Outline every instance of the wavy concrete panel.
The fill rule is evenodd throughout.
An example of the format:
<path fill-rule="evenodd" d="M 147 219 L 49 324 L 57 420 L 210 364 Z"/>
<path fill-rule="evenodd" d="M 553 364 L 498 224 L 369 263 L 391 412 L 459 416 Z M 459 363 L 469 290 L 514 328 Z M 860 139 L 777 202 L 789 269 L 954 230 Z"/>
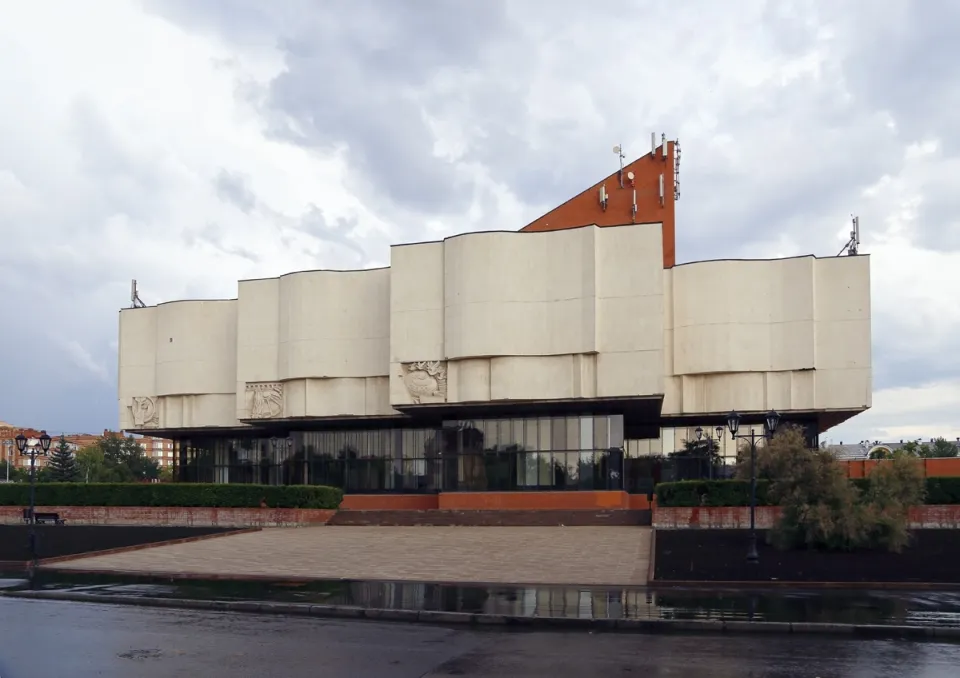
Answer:
<path fill-rule="evenodd" d="M 453 403 L 659 395 L 663 390 L 663 307 L 662 242 L 659 224 L 641 224 L 612 228 L 591 227 L 539 233 L 491 232 L 466 234 L 435 242 L 393 247 L 391 263 L 391 401 L 396 407 Z"/>
<path fill-rule="evenodd" d="M 869 256 L 820 259 L 809 256 L 769 261 L 718 261 L 687 264 L 664 272 L 670 303 L 664 332 L 666 380 L 663 414 L 723 413 L 732 409 L 745 412 L 775 409 L 780 411 L 863 410 L 871 406 L 872 377 Z"/>
<path fill-rule="evenodd" d="M 186 301 L 121 311 L 118 387 L 120 426 L 126 429 L 226 427 L 277 420 L 388 416 L 422 407 L 467 403 L 663 397 L 662 415 L 688 417 L 737 410 L 747 413 L 774 408 L 782 412 L 859 411 L 871 405 L 872 371 L 869 257 L 700 262 L 663 270 L 659 224 L 523 233 L 474 233 L 435 242 L 393 247 L 390 269 L 345 272 L 310 271 L 269 279 L 242 281 L 235 301 Z"/>
<path fill-rule="evenodd" d="M 390 413 L 388 391 L 390 316 L 390 269 L 371 269 L 355 271 L 311 271 L 289 274 L 279 278 L 244 281 L 240 282 L 237 346 L 236 412 L 238 418 L 246 420 L 300 417 L 368 416 Z"/>
<path fill-rule="evenodd" d="M 123 310 L 120 316 L 120 362 L 118 390 L 120 425 L 123 429 L 181 428 L 209 426 L 223 427 L 238 425 L 232 407 L 235 397 L 237 304 L 235 300 L 172 302 L 149 308 Z"/>

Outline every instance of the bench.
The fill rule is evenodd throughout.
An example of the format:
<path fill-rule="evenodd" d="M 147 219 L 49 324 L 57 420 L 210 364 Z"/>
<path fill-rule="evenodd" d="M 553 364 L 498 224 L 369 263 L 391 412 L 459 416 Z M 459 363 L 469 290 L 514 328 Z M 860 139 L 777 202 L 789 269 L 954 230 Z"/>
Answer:
<path fill-rule="evenodd" d="M 34 522 L 37 524 L 47 524 L 52 523 L 56 525 L 65 525 L 65 520 L 60 517 L 59 513 L 53 512 L 34 512 Z M 23 508 L 23 522 L 29 524 L 30 522 L 30 508 Z"/>

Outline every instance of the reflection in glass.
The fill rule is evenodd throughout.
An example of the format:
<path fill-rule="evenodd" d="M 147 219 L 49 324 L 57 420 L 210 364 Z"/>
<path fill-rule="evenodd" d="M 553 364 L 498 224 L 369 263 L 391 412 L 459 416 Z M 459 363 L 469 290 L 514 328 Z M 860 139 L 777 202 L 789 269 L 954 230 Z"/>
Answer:
<path fill-rule="evenodd" d="M 623 452 L 616 443 L 622 429 L 622 416 L 590 416 L 553 417 L 446 421 L 438 428 L 417 427 L 284 432 L 276 437 L 207 437 L 179 440 L 176 444 L 176 477 L 183 482 L 332 485 L 354 493 L 397 492 L 548 490 L 590 490 L 619 488 Z"/>

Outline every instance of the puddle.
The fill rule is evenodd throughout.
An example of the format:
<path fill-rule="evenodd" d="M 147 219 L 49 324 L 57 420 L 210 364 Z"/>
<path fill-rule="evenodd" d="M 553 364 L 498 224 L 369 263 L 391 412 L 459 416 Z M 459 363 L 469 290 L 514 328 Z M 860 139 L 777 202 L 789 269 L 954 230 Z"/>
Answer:
<path fill-rule="evenodd" d="M 16 588 L 21 588 L 29 584 L 28 580 L 20 578 L 0 578 L 0 590 Z"/>
<path fill-rule="evenodd" d="M 0 588 L 31 588 L 45 590 L 68 590 L 94 594 L 211 600 L 249 600 L 413 610 L 432 610 L 537 617 L 730 620 L 910 625 L 960 627 L 960 592 L 814 591 L 757 591 L 722 589 L 684 589 L 656 592 L 644 588 L 540 586 L 462 586 L 425 583 L 362 581 L 322 581 L 309 583 L 246 581 L 174 581 L 145 577 L 123 577 L 100 575 L 69 575 L 39 572 L 32 583 L 22 579 L 0 580 Z"/>

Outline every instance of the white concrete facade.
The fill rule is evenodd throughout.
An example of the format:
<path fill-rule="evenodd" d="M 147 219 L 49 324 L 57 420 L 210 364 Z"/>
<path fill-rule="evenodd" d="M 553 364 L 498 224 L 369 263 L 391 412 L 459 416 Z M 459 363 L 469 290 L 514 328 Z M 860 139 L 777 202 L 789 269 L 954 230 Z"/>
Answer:
<path fill-rule="evenodd" d="M 539 232 L 484 232 L 392 248 L 390 268 L 355 271 L 306 271 L 271 279 L 240 281 L 237 300 L 173 302 L 120 312 L 119 387 L 120 426 L 123 430 L 237 428 L 268 421 L 393 416 L 444 406 L 563 401 L 662 399 L 661 416 L 686 419 L 721 414 L 733 409 L 746 413 L 777 409 L 781 414 L 823 412 L 854 414 L 871 405 L 870 258 L 863 256 L 821 259 L 810 256 L 778 260 L 697 262 L 663 270 L 661 225 L 657 223 Z"/>

